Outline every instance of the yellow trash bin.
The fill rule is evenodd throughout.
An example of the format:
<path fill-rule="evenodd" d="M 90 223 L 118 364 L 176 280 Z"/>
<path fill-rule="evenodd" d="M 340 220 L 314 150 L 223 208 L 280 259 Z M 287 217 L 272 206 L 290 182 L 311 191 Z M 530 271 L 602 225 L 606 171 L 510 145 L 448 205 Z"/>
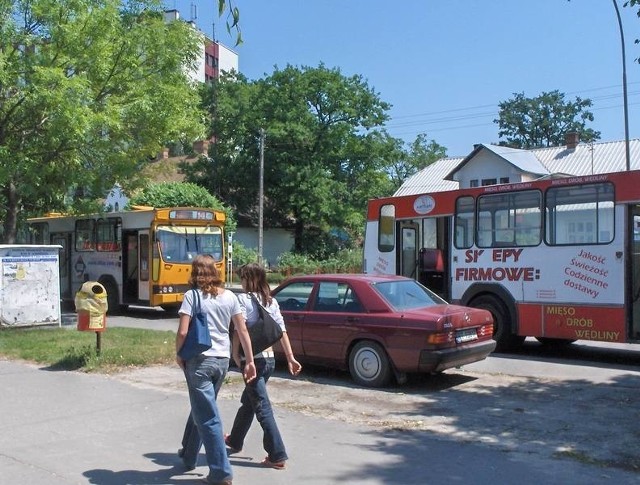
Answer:
<path fill-rule="evenodd" d="M 78 317 L 77 324 L 77 330 L 101 332 L 106 329 L 106 314 L 108 309 L 107 296 L 106 290 L 102 284 L 94 281 L 89 281 L 84 283 L 79 291 L 75 294 L 75 306 Z"/>

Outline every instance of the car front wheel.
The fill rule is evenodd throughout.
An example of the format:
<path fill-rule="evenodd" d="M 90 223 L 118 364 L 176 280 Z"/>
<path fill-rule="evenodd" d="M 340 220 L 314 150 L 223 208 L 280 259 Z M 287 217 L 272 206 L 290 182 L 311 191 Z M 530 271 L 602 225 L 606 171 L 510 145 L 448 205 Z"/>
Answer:
<path fill-rule="evenodd" d="M 361 385 L 369 387 L 382 387 L 389 383 L 392 374 L 388 357 L 382 346 L 375 342 L 371 341 L 363 341 L 356 344 L 351 351 L 349 358 L 349 367 L 350 373 L 355 382 Z"/>

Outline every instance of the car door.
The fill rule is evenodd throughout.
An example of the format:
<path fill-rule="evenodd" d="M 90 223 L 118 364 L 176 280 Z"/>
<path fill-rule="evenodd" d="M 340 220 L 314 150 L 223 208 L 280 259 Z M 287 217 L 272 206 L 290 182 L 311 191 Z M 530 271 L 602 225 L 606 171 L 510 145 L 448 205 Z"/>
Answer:
<path fill-rule="evenodd" d="M 354 292 L 347 282 L 327 281 L 321 281 L 318 286 L 312 306 L 306 316 L 303 328 L 303 345 L 305 354 L 308 358 L 322 362 L 345 363 L 346 350 L 349 344 L 359 331 L 361 307 L 358 302 L 354 300 Z"/>
<path fill-rule="evenodd" d="M 287 334 L 291 343 L 292 349 L 295 356 L 304 357 L 303 338 L 303 326 L 305 319 L 307 305 L 314 287 L 314 282 L 293 282 L 279 289 L 273 295 L 277 300 L 287 328 Z"/>

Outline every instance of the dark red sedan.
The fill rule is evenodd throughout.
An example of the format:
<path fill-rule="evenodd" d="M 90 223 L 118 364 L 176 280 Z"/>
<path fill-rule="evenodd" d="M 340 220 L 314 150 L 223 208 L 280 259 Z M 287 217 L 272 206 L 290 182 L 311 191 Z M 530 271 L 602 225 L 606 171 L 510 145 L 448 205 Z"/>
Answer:
<path fill-rule="evenodd" d="M 491 313 L 485 310 L 449 304 L 414 280 L 399 276 L 359 274 L 323 274 L 292 277 L 272 291 L 280 306 L 296 358 L 301 361 L 341 369 L 348 369 L 356 382 L 364 386 L 379 387 L 388 384 L 393 376 L 402 383 L 408 373 L 437 373 L 446 369 L 482 360 L 494 350 L 496 343 L 492 338 L 493 322 Z M 277 347 L 275 352 L 282 358 L 282 350 Z"/>

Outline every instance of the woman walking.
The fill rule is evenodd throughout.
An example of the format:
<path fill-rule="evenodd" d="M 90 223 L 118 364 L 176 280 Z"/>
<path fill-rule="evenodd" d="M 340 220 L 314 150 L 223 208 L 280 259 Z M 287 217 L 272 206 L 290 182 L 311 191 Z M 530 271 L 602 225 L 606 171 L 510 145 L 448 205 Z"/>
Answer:
<path fill-rule="evenodd" d="M 252 382 L 256 376 L 256 370 L 251 354 L 251 343 L 237 298 L 231 291 L 224 289 L 223 283 L 215 266 L 215 260 L 210 255 L 199 255 L 193 260 L 190 278 L 190 283 L 194 289 L 185 293 L 179 312 L 179 326 L 176 337 L 176 353 L 180 350 L 187 334 L 195 301 L 199 297 L 202 313 L 206 314 L 212 344 L 211 348 L 185 361 L 176 355 L 177 364 L 184 370 L 191 406 L 191 415 L 186 427 L 189 428 L 191 419 L 195 424 L 198 433 L 190 433 L 191 437 L 179 453 L 187 469 L 194 469 L 200 447 L 204 444 L 209 472 L 205 482 L 214 485 L 231 485 L 233 474 L 225 447 L 220 415 L 216 402 L 217 392 L 221 386 L 229 366 L 230 348 L 229 327 L 232 320 L 238 337 L 233 339 L 250 356 L 246 361 L 243 374 L 246 382 Z"/>
<path fill-rule="evenodd" d="M 255 415 L 263 430 L 263 446 L 268 456 L 261 462 L 263 466 L 284 470 L 288 456 L 273 413 L 266 386 L 275 368 L 274 350 L 270 348 L 253 356 L 257 373 L 256 379 L 246 383 L 241 399 L 241 405 L 237 412 L 231 432 L 224 438 L 230 454 L 240 452 Z M 259 317 L 259 310 L 256 304 L 261 304 L 284 330 L 280 342 L 287 358 L 289 372 L 294 376 L 300 373 L 302 366 L 294 357 L 278 302 L 270 296 L 270 290 L 266 277 L 266 272 L 261 265 L 250 263 L 239 268 L 238 272 L 244 292 L 237 297 L 248 327 L 256 323 Z M 240 343 L 234 338 L 232 353 L 235 362 L 241 369 Z"/>

